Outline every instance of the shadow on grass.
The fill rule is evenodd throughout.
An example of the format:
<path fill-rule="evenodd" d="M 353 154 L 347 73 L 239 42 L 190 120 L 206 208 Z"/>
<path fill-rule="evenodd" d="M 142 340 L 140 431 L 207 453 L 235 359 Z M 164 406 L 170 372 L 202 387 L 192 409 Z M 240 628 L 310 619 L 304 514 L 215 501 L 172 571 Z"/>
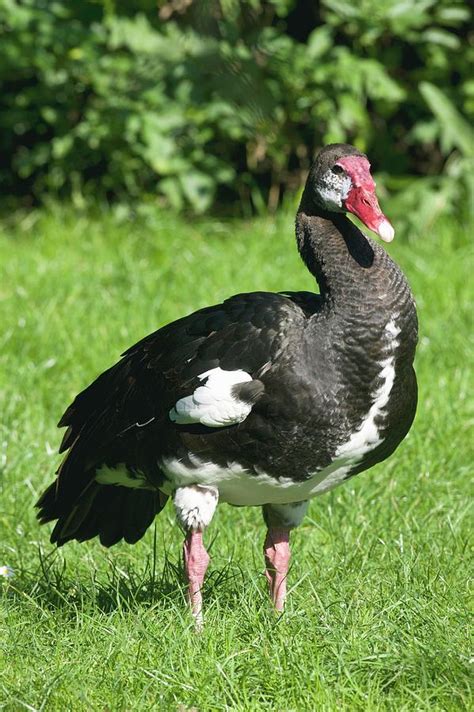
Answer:
<path fill-rule="evenodd" d="M 77 610 L 94 609 L 108 615 L 117 611 L 132 611 L 139 608 L 153 608 L 186 607 L 186 587 L 182 563 L 172 560 L 166 550 L 158 568 L 155 553 L 147 560 L 142 568 L 137 565 L 122 566 L 113 559 L 109 559 L 106 571 L 91 570 L 91 578 L 79 581 L 73 578 L 67 570 L 67 564 L 56 549 L 46 554 L 39 546 L 38 551 L 39 564 L 37 570 L 17 570 L 14 578 L 5 586 L 4 595 L 8 601 L 24 604 L 26 599 L 35 607 L 45 610 L 61 610 L 75 615 Z M 209 571 L 202 593 L 209 605 L 217 599 L 224 607 L 235 608 L 245 587 L 245 577 L 242 570 L 231 560 L 222 567 Z"/>

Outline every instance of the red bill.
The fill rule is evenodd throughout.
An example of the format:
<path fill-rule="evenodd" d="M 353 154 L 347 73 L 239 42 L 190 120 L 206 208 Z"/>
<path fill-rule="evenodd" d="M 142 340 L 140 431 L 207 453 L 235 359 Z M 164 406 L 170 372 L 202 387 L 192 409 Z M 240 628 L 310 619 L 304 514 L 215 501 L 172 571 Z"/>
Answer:
<path fill-rule="evenodd" d="M 346 156 L 338 160 L 336 165 L 340 165 L 351 179 L 352 184 L 344 203 L 344 207 L 359 218 L 368 228 L 380 236 L 383 241 L 390 242 L 394 236 L 394 229 L 381 210 L 375 192 L 375 183 L 371 175 L 369 161 L 364 156 Z"/>

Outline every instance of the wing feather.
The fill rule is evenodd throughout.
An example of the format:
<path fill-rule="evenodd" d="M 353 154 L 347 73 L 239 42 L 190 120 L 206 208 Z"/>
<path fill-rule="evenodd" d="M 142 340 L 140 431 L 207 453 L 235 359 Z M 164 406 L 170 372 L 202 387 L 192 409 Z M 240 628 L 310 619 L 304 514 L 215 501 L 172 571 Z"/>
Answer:
<path fill-rule="evenodd" d="M 141 472 L 153 486 L 159 487 L 163 477 L 157 464 L 161 450 L 179 437 L 179 424 L 172 423 L 168 414 L 179 399 L 190 395 L 200 384 L 199 375 L 211 369 L 244 370 L 253 380 L 269 370 L 284 348 L 283 338 L 286 329 L 303 328 L 309 307 L 302 308 L 304 298 L 261 292 L 234 296 L 220 305 L 205 308 L 170 324 L 149 335 L 124 352 L 120 361 L 104 372 L 75 398 L 58 423 L 60 427 L 67 427 L 59 450 L 66 454 L 57 473 L 57 479 L 38 501 L 40 521 L 59 519 L 52 536 L 59 543 L 75 538 L 82 540 L 98 534 L 105 545 L 109 546 L 123 537 L 131 541 L 143 535 L 142 521 L 148 526 L 156 512 L 162 508 L 164 501 L 154 501 L 149 493 L 112 485 L 98 485 L 94 480 L 96 470 L 103 465 L 112 466 L 122 462 L 132 472 Z M 259 398 L 265 387 L 255 379 L 253 389 L 247 387 L 248 404 Z"/>

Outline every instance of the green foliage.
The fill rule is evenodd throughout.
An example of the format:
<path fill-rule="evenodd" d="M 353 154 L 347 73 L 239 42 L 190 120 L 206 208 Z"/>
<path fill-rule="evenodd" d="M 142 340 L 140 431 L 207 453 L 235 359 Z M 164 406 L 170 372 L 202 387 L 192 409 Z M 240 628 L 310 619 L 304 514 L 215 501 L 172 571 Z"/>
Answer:
<path fill-rule="evenodd" d="M 425 130 L 435 136 L 443 155 L 448 156 L 442 174 L 418 179 L 414 182 L 410 180 L 408 187 L 400 191 L 397 201 L 398 205 L 393 206 L 396 214 L 405 213 L 405 226 L 413 229 L 417 221 L 426 226 L 432 225 L 441 213 L 455 213 L 464 208 L 469 212 L 468 207 L 474 196 L 474 139 L 471 127 L 448 98 L 438 87 L 428 82 L 420 82 L 420 92 L 435 117 L 427 127 L 421 124 L 417 127 L 421 136 Z"/>
<path fill-rule="evenodd" d="M 6 0 L 0 7 L 2 110 L 0 116 L 0 148 L 4 160 L 0 175 L 2 194 L 70 194 L 78 200 L 88 194 L 136 198 L 145 192 L 159 194 L 178 209 L 187 205 L 202 212 L 217 202 L 239 201 L 242 205 L 275 207 L 285 190 L 297 188 L 317 147 L 326 142 L 346 140 L 369 152 L 376 168 L 390 175 L 389 188 L 405 188 L 399 201 L 403 212 L 412 195 L 412 176 L 429 176 L 421 185 L 425 195 L 440 197 L 439 211 L 457 209 L 466 199 L 465 171 L 472 144 L 465 117 L 473 110 L 473 83 L 468 78 L 470 59 L 467 43 L 469 14 L 465 0 L 363 0 L 356 4 L 342 0 L 325 0 L 319 5 L 300 0 L 219 0 L 157 3 L 146 0 L 69 3 L 64 0 Z"/>

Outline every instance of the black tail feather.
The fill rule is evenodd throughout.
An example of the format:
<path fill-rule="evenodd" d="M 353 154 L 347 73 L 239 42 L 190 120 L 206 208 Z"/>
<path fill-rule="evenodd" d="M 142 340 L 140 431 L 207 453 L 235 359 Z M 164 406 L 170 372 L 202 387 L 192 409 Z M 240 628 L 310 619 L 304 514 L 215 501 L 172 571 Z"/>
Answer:
<path fill-rule="evenodd" d="M 53 482 L 43 493 L 35 505 L 39 510 L 37 517 L 41 524 L 47 523 L 56 519 L 60 516 L 57 505 L 56 496 L 56 482 Z"/>
<path fill-rule="evenodd" d="M 93 507 L 94 501 L 99 491 L 99 486 L 96 482 L 91 481 L 77 501 L 75 505 L 71 507 L 63 502 L 62 510 L 57 517 L 58 521 L 51 535 L 51 542 L 58 542 L 57 535 L 60 535 L 64 542 L 74 538 L 76 532 L 83 522 L 89 517 Z M 57 493 L 58 502 L 60 500 L 59 493 Z"/>
<path fill-rule="evenodd" d="M 123 537 L 123 532 L 124 518 L 123 513 L 124 505 L 124 488 L 116 487 L 112 487 L 113 491 L 106 493 L 101 497 L 100 504 L 104 514 L 100 521 L 99 536 L 101 544 L 107 547 L 112 546 L 120 541 Z M 105 494 L 109 495 L 105 501 Z"/>
<path fill-rule="evenodd" d="M 147 529 L 152 523 L 157 511 L 157 504 L 155 500 L 155 495 L 150 496 L 150 492 L 145 490 L 135 490 L 127 500 L 124 512 L 124 538 L 126 542 L 132 544 L 138 541 L 144 534 Z M 163 498 L 166 502 L 166 497 L 160 493 L 159 497 Z M 159 503 L 159 512 L 162 508 L 163 504 Z"/>
<path fill-rule="evenodd" d="M 51 542 L 61 546 L 71 540 L 85 541 L 99 535 L 101 543 L 108 547 L 123 539 L 128 543 L 135 543 L 143 536 L 155 517 L 163 508 L 168 497 L 159 491 L 132 489 L 114 485 L 102 485 L 92 480 L 77 500 L 73 506 L 65 506 L 58 497 L 56 482 L 46 490 L 37 503 L 39 521 L 43 523 L 58 519 L 51 535 Z"/>

